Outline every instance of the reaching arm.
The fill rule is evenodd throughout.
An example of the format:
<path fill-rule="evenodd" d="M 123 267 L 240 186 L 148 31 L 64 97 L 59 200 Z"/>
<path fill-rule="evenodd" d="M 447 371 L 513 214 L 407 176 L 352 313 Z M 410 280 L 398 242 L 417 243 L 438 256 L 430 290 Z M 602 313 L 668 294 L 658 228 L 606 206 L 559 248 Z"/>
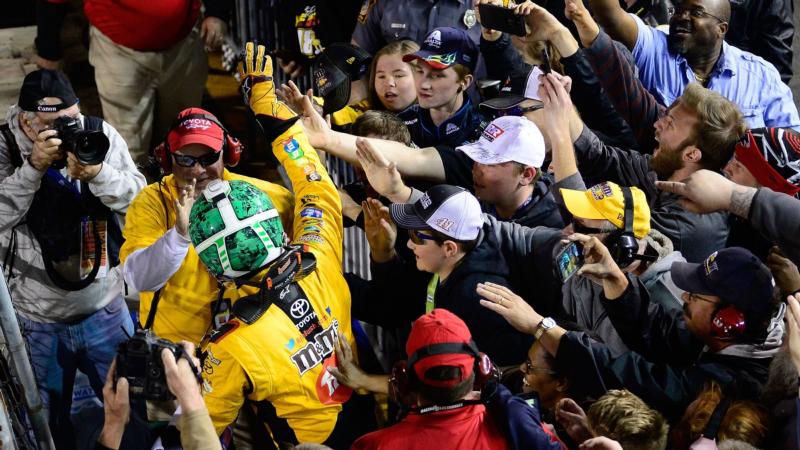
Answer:
<path fill-rule="evenodd" d="M 617 0 L 589 0 L 590 6 L 598 23 L 615 39 L 623 43 L 628 49 L 633 50 L 637 40 L 638 30 L 638 26 L 632 17 L 626 12 L 622 8 Z"/>

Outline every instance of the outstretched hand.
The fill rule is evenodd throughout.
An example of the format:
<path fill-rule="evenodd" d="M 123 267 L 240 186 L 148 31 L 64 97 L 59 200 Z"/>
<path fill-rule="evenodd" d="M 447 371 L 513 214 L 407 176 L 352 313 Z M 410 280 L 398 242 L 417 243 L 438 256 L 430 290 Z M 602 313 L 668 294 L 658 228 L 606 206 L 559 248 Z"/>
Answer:
<path fill-rule="evenodd" d="M 532 335 L 542 320 L 542 316 L 535 311 L 528 303 L 505 286 L 488 282 L 486 283 L 478 283 L 476 291 L 483 299 L 479 301 L 481 305 L 499 314 L 505 318 L 512 327 L 521 332 Z"/>
<path fill-rule="evenodd" d="M 376 192 L 392 201 L 396 203 L 402 203 L 407 201 L 411 194 L 411 189 L 404 184 L 394 162 L 388 161 L 366 138 L 358 138 L 356 141 L 356 155 L 361 166 L 364 171 L 369 183 Z"/>
<path fill-rule="evenodd" d="M 397 229 L 392 219 L 388 208 L 376 199 L 371 198 L 361 203 L 364 216 L 364 228 L 367 239 L 370 246 L 371 254 L 374 261 L 379 263 L 388 261 L 395 257 L 395 252 L 394 247 L 397 236 Z"/>
<path fill-rule="evenodd" d="M 594 435 L 589 426 L 587 416 L 584 410 L 573 400 L 569 398 L 562 398 L 556 405 L 556 419 L 566 431 L 572 440 L 579 444 L 594 437 Z"/>
<path fill-rule="evenodd" d="M 701 214 L 729 210 L 731 206 L 731 197 L 734 192 L 748 189 L 729 180 L 720 174 L 705 169 L 695 172 L 683 181 L 656 181 L 657 188 L 663 191 L 673 193 L 681 196 L 680 204 L 688 211 Z"/>
<path fill-rule="evenodd" d="M 800 372 L 800 294 L 794 294 L 787 297 L 788 307 L 785 317 L 787 324 L 787 332 L 788 348 L 793 363 L 798 372 Z"/>
<path fill-rule="evenodd" d="M 545 114 L 543 116 L 542 131 L 548 134 L 551 144 L 555 146 L 556 142 L 565 142 L 571 145 L 570 130 L 570 122 L 573 106 L 569 92 L 571 85 L 571 78 L 551 72 L 552 73 L 541 75 L 538 94 L 544 105 Z"/>
<path fill-rule="evenodd" d="M 353 389 L 364 389 L 368 386 L 366 381 L 367 375 L 358 365 L 355 360 L 351 347 L 345 338 L 340 334 L 334 346 L 336 361 L 336 366 L 330 366 L 326 369 L 336 378 L 338 382 Z"/>
<path fill-rule="evenodd" d="M 195 199 L 196 179 L 193 178 L 190 184 L 182 187 L 178 187 L 179 195 L 179 199 L 175 201 L 176 215 L 176 222 L 175 227 L 177 232 L 184 237 L 188 237 L 188 232 L 189 218 Z"/>

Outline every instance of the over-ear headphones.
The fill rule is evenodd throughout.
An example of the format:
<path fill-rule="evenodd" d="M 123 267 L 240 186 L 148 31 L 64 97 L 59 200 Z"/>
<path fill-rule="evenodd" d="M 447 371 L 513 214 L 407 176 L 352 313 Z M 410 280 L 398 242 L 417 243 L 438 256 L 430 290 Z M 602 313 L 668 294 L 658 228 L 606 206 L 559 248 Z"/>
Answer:
<path fill-rule="evenodd" d="M 747 330 L 746 317 L 744 313 L 739 310 L 735 305 L 729 305 L 723 307 L 716 312 L 712 319 L 710 335 L 723 339 L 735 340 L 744 335 Z"/>
<path fill-rule="evenodd" d="M 222 148 L 214 151 L 222 151 L 224 164 L 230 167 L 236 166 L 240 159 L 243 150 L 243 146 L 240 141 L 230 134 L 227 130 L 213 115 L 200 113 L 192 113 L 177 118 L 170 126 L 162 142 L 153 151 L 153 155 L 164 174 L 168 174 L 172 172 L 172 160 L 171 156 L 172 152 L 169 146 L 169 135 L 185 121 L 193 119 L 203 119 L 208 120 L 220 127 L 223 133 Z"/>
<path fill-rule="evenodd" d="M 479 351 L 472 340 L 469 344 L 461 343 L 450 343 L 434 344 L 420 348 L 411 355 L 407 361 L 402 360 L 395 363 L 392 370 L 389 393 L 390 398 L 396 402 L 406 406 L 411 406 L 410 396 L 413 389 L 421 383 L 414 370 L 414 364 L 425 357 L 443 354 L 465 354 L 472 355 L 475 359 L 473 370 L 475 377 L 473 389 L 480 390 L 492 379 L 499 378 L 499 372 L 485 353 Z M 434 367 L 427 370 L 431 372 L 440 368 Z"/>
<path fill-rule="evenodd" d="M 637 259 L 645 259 L 646 255 L 637 255 L 639 245 L 633 231 L 634 211 L 633 195 L 630 187 L 626 186 L 620 186 L 623 194 L 624 206 L 623 229 L 613 231 L 606 240 L 606 245 L 611 255 L 620 268 L 624 268 L 630 265 Z"/>

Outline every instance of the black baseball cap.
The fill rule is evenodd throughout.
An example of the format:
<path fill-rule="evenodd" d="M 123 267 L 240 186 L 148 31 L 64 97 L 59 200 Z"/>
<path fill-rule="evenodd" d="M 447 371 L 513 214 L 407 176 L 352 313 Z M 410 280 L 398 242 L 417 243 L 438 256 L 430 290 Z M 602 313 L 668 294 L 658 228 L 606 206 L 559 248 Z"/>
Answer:
<path fill-rule="evenodd" d="M 324 98 L 323 113 L 328 114 L 335 112 L 346 106 L 350 96 L 350 86 L 351 82 L 359 79 L 367 73 L 372 58 L 370 54 L 355 45 L 347 43 L 333 43 L 324 50 L 315 60 L 313 71 L 313 77 L 319 93 Z"/>
<path fill-rule="evenodd" d="M 671 277 L 676 286 L 685 291 L 691 293 L 718 296 L 725 303 L 734 305 L 749 318 L 762 320 L 770 317 L 773 309 L 773 297 L 774 281 L 768 268 L 754 255 L 748 250 L 738 247 L 731 247 L 714 252 L 701 263 L 674 262 L 671 268 Z"/>
<path fill-rule="evenodd" d="M 66 75 L 60 71 L 45 69 L 39 69 L 26 75 L 23 81 L 18 102 L 18 106 L 24 111 L 41 112 L 56 112 L 70 107 L 78 103 L 79 101 Z M 53 97 L 61 99 L 61 103 L 54 105 L 40 105 L 39 102 L 46 97 Z"/>
<path fill-rule="evenodd" d="M 448 27 L 441 27 L 435 29 L 428 34 L 423 42 L 419 51 L 404 56 L 402 61 L 409 62 L 415 60 L 421 60 L 436 69 L 445 69 L 455 64 L 460 64 L 468 68 L 471 72 L 475 72 L 479 53 L 477 45 L 464 30 Z"/>
<path fill-rule="evenodd" d="M 518 105 L 527 99 L 536 100 L 540 100 L 538 94 L 538 89 L 540 84 L 539 77 L 543 73 L 538 66 L 531 66 L 530 70 L 518 70 L 512 73 L 500 89 L 499 96 L 492 98 L 481 103 L 480 106 L 496 110 L 505 110 Z"/>

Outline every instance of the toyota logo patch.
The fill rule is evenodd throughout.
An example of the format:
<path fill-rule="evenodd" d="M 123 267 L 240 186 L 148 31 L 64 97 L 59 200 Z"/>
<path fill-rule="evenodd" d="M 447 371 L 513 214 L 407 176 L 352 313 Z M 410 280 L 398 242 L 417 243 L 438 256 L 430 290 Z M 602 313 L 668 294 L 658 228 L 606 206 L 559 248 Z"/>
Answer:
<path fill-rule="evenodd" d="M 290 313 L 293 318 L 298 319 L 302 318 L 309 310 L 310 306 L 309 302 L 305 299 L 297 299 L 290 307 Z"/>

